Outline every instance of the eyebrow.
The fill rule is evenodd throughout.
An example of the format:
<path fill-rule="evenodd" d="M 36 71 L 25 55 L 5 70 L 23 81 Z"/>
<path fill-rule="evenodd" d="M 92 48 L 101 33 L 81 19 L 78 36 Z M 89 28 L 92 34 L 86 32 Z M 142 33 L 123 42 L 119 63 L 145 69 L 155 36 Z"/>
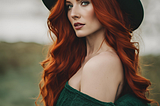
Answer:
<path fill-rule="evenodd" d="M 66 1 L 66 3 L 72 3 L 70 1 Z M 81 0 L 76 0 L 77 2 Z"/>
<path fill-rule="evenodd" d="M 72 3 L 70 1 L 66 1 L 66 3 Z"/>

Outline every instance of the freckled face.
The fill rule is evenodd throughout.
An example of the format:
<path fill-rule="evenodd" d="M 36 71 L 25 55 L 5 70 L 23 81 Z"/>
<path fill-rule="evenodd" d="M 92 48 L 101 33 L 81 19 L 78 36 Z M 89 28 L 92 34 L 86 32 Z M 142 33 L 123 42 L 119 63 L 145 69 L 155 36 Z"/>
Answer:
<path fill-rule="evenodd" d="M 66 5 L 68 9 L 68 18 L 70 22 L 72 25 L 72 26 L 76 33 L 77 37 L 84 37 L 92 34 L 102 28 L 102 27 L 96 16 L 94 12 L 93 6 L 91 2 L 91 0 L 66 0 Z"/>

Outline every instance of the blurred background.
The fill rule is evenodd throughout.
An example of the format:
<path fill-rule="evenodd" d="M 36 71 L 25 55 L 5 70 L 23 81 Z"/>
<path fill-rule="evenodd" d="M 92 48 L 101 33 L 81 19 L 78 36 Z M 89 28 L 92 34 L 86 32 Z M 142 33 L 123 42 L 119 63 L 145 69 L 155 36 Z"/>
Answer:
<path fill-rule="evenodd" d="M 0 106 L 34 106 L 35 99 L 39 93 L 39 89 L 38 84 L 41 78 L 42 68 L 39 63 L 45 58 L 47 52 L 48 46 L 52 43 L 47 33 L 47 27 L 46 23 L 49 12 L 43 4 L 41 0 L 0 0 Z M 159 48 L 160 42 L 160 20 L 159 22 L 160 16 L 160 0 L 141 0 L 145 10 L 145 15 L 144 20 L 142 24 L 139 29 L 134 32 L 134 35 L 140 35 L 140 38 L 133 39 L 140 42 L 140 61 L 142 69 L 142 75 L 148 79 L 152 82 L 152 86 L 150 87 L 151 91 L 149 98 L 154 99 L 160 103 L 160 83 L 159 85 L 160 79 L 160 46 Z"/>

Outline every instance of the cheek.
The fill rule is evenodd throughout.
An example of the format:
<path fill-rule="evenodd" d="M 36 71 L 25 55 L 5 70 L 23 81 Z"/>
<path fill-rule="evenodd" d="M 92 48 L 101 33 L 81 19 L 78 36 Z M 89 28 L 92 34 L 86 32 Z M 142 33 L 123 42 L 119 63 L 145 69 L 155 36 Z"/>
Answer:
<path fill-rule="evenodd" d="M 95 15 L 93 7 L 89 6 L 91 7 L 87 9 L 83 12 L 83 16 L 86 16 L 84 18 L 88 21 L 92 21 L 93 20 Z"/>
<path fill-rule="evenodd" d="M 101 25 L 95 14 L 93 8 L 90 12 L 89 10 L 87 17 L 86 17 L 89 23 L 90 24 L 88 24 L 90 28 L 96 29 L 100 27 L 101 27 Z"/>
<path fill-rule="evenodd" d="M 71 20 L 71 16 L 69 12 L 68 11 L 67 15 L 70 22 L 72 24 Z"/>

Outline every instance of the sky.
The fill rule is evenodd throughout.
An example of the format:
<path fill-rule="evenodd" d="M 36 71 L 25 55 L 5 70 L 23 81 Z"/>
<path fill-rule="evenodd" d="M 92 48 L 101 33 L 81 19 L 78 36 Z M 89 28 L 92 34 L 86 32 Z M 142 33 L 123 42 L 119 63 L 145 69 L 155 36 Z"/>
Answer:
<path fill-rule="evenodd" d="M 1 42 L 3 40 L 9 42 L 15 42 L 19 41 L 30 42 L 34 42 L 44 44 L 48 42 L 49 42 L 49 38 L 47 38 L 47 27 L 46 22 L 49 11 L 45 8 L 40 0 L 0 0 L 0 38 Z"/>
<path fill-rule="evenodd" d="M 46 44 L 51 43 L 51 41 L 47 33 L 47 23 L 46 25 L 47 18 L 50 12 L 46 9 L 41 0 L 0 0 L 0 41 L 13 42 L 17 42 L 21 41 L 26 42 L 34 42 L 42 44 Z M 159 48 L 160 42 L 160 20 L 159 22 L 160 16 L 160 0 L 141 0 L 143 5 L 145 9 L 145 16 L 143 21 L 142 24 L 139 29 L 134 32 L 134 35 L 140 35 L 141 39 L 136 40 L 136 41 L 140 41 L 140 54 L 145 55 L 149 54 L 153 54 L 157 55 L 160 54 L 160 46 Z"/>

